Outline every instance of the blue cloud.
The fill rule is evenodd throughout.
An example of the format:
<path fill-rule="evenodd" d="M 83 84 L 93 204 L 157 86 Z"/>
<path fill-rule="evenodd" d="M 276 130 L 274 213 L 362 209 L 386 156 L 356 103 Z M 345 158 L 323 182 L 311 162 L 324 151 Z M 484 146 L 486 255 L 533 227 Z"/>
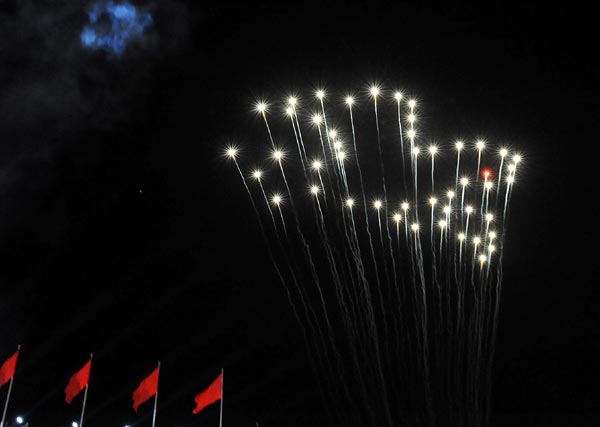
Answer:
<path fill-rule="evenodd" d="M 150 13 L 138 9 L 133 5 L 126 1 L 118 3 L 110 0 L 105 0 L 94 3 L 88 12 L 89 22 L 83 29 L 80 36 L 81 41 L 84 46 L 91 49 L 100 49 L 117 54 L 122 54 L 130 41 L 140 37 L 144 31 L 152 22 L 152 17 Z"/>

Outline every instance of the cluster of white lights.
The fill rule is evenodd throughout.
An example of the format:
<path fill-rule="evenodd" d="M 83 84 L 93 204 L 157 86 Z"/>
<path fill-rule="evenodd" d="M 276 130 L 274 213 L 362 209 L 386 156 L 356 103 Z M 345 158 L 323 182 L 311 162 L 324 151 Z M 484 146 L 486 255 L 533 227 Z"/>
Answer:
<path fill-rule="evenodd" d="M 481 173 L 484 179 L 482 183 L 483 192 L 478 194 L 481 199 L 481 222 L 485 229 L 484 237 L 476 236 L 470 237 L 468 233 L 470 216 L 476 211 L 470 204 L 464 205 L 466 189 L 476 179 L 465 176 L 459 177 L 461 151 L 467 148 L 467 144 L 461 140 L 456 140 L 453 144 L 457 153 L 456 177 L 454 190 L 448 190 L 444 193 L 448 201 L 442 202 L 441 211 L 446 216 L 435 220 L 434 209 L 442 201 L 433 195 L 428 200 L 431 210 L 431 230 L 437 225 L 444 235 L 458 226 L 459 222 L 452 220 L 454 212 L 457 217 L 466 217 L 466 230 L 456 229 L 456 238 L 460 243 L 461 251 L 464 243 L 471 241 L 476 251 L 479 246 L 486 245 L 485 251 L 476 257 L 482 264 L 491 260 L 491 254 L 497 249 L 492 243 L 497 237 L 496 232 L 488 230 L 495 216 L 487 211 L 488 195 L 495 187 L 490 170 L 484 169 Z M 410 140 L 410 154 L 416 172 L 418 155 L 426 152 L 431 158 L 432 194 L 434 190 L 434 158 L 442 153 L 438 145 L 432 144 L 423 149 L 415 144 L 417 133 L 414 127 L 418 117 L 415 112 L 416 100 L 412 99 L 406 100 L 402 92 L 397 91 L 392 94 L 398 106 L 398 118 L 400 119 L 400 104 L 405 101 L 410 110 L 405 117 L 408 124 L 405 134 Z M 327 94 L 325 90 L 319 89 L 313 93 L 320 102 L 321 112 L 313 114 L 310 119 L 313 125 L 318 126 L 320 136 L 322 131 L 321 125 L 325 124 L 327 141 L 334 150 L 333 156 L 338 162 L 338 167 L 343 171 L 343 163 L 347 157 L 343 143 L 338 137 L 338 130 L 327 127 L 324 104 Z M 499 176 L 497 182 L 498 192 L 504 181 L 507 183 L 507 195 L 515 180 L 517 166 L 522 160 L 521 154 L 513 154 L 509 162 L 509 149 L 501 146 L 496 153 L 501 160 Z M 318 177 L 321 185 L 311 184 L 308 188 L 311 194 L 317 197 L 322 193 L 327 200 L 327 192 L 321 179 L 321 173 L 328 165 L 327 159 L 317 157 L 303 163 L 308 165 Z M 400 204 L 400 210 L 392 213 L 390 218 L 397 224 L 403 221 L 415 233 L 419 232 L 420 226 L 417 221 L 409 223 L 409 203 L 405 201 Z M 286 100 L 285 111 L 291 118 L 294 126 L 300 126 L 297 111 L 300 102 L 296 96 L 289 96 Z M 389 96 L 378 85 L 372 85 L 368 90 L 377 111 L 377 99 Z M 478 152 L 478 168 L 487 145 L 484 140 L 479 139 L 469 146 Z M 285 151 L 276 147 L 271 136 L 273 146 L 272 157 L 278 163 L 283 174 L 282 161 L 285 157 Z M 255 110 L 262 115 L 268 129 L 267 116 L 270 107 L 265 101 L 255 103 Z M 348 94 L 342 99 L 350 111 L 352 119 L 352 107 L 358 102 L 355 96 Z M 228 146 L 225 154 L 237 164 L 238 148 L 234 146 Z M 251 177 L 263 185 L 264 172 L 258 168 L 251 172 Z M 283 203 L 283 195 L 273 193 L 269 202 L 278 207 Z M 384 206 L 384 200 L 376 199 L 371 202 L 372 208 L 379 213 Z M 347 197 L 342 203 L 351 210 L 357 203 L 354 198 Z M 502 175 L 503 165 L 509 173 Z M 460 191 L 457 196 L 456 191 L 460 186 Z M 324 146 L 322 155 L 326 156 Z"/>
<path fill-rule="evenodd" d="M 267 103 L 263 101 L 260 101 L 255 104 L 256 111 L 260 113 L 265 113 L 268 111 L 268 107 Z M 290 96 L 287 100 L 288 107 L 291 107 L 292 115 L 294 109 L 298 104 L 298 98 L 294 96 Z M 373 97 L 379 97 L 382 93 L 380 88 L 377 86 L 371 86 L 369 89 L 369 94 Z M 326 97 L 325 91 L 320 89 L 315 92 L 315 97 L 321 101 L 323 101 Z M 349 106 L 352 106 L 356 101 L 353 96 L 348 95 L 344 98 L 344 102 Z M 398 103 L 404 99 L 403 93 L 396 91 L 393 95 L 393 99 L 397 101 Z M 416 105 L 416 101 L 412 99 L 407 102 L 411 109 L 414 109 Z M 414 121 L 414 114 L 409 115 L 409 121 Z"/>

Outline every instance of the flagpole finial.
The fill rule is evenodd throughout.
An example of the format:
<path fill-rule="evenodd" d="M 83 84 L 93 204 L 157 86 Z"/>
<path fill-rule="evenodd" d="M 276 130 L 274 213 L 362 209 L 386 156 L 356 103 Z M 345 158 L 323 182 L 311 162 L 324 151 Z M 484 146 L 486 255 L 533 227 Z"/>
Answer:
<path fill-rule="evenodd" d="M 93 359 L 93 353 L 94 352 L 90 353 L 90 359 Z"/>
<path fill-rule="evenodd" d="M 17 349 L 18 352 L 21 348 L 21 344 L 18 344 Z"/>

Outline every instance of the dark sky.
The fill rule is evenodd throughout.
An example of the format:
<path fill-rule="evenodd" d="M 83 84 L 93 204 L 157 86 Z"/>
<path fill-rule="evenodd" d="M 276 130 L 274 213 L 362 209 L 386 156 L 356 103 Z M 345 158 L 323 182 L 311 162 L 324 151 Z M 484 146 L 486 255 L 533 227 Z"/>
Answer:
<path fill-rule="evenodd" d="M 65 406 L 62 392 L 70 375 L 95 352 L 87 420 L 88 426 L 150 425 L 150 403 L 136 416 L 131 408 L 131 392 L 160 359 L 162 363 L 158 425 L 211 426 L 217 423 L 218 405 L 193 417 L 193 397 L 226 366 L 225 425 L 325 425 L 324 411 L 296 322 L 270 264 L 239 178 L 221 157 L 222 146 L 258 125 L 249 108 L 257 96 L 282 97 L 292 90 L 308 92 L 320 84 L 340 90 L 363 89 L 375 79 L 387 87 L 402 86 L 418 96 L 429 128 L 438 138 L 480 134 L 511 142 L 526 154 L 523 179 L 513 199 L 512 224 L 506 244 L 504 291 L 494 375 L 494 425 L 599 425 L 598 365 L 597 264 L 594 231 L 596 209 L 587 201 L 594 199 L 595 159 L 597 103 L 593 93 L 599 62 L 587 13 L 565 4 L 554 11 L 526 5 L 470 8 L 455 2 L 440 8 L 393 2 L 364 2 L 354 6 L 286 5 L 282 2 L 213 3 L 165 1 L 138 4 L 153 15 L 154 23 L 120 55 L 82 48 L 79 35 L 87 20 L 88 3 L 24 1 L 0 2 L 0 360 L 10 355 L 19 343 L 23 345 L 8 420 L 21 413 L 36 426 L 62 426 L 78 417 L 80 400 Z M 7 388 L 0 389 L 2 404 Z"/>

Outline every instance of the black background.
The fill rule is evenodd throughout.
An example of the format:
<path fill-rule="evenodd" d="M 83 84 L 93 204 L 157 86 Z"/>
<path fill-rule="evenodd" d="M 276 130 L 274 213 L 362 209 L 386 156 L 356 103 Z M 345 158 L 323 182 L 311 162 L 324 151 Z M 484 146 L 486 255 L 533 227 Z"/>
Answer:
<path fill-rule="evenodd" d="M 222 147 L 232 140 L 244 143 L 244 133 L 258 125 L 250 107 L 258 96 L 280 99 L 294 90 L 309 96 L 319 84 L 337 91 L 364 90 L 375 80 L 388 89 L 403 87 L 418 97 L 427 127 L 441 138 L 481 135 L 513 144 L 525 154 L 522 177 L 514 196 L 511 228 L 507 241 L 503 300 L 494 376 L 493 425 L 600 425 L 598 384 L 597 269 L 595 186 L 597 104 L 594 74 L 599 63 L 588 12 L 566 3 L 556 10 L 529 5 L 471 8 L 456 2 L 440 8 L 391 2 L 338 5 L 315 4 L 158 2 L 147 5 L 155 20 L 153 27 L 121 57 L 85 50 L 78 44 L 87 4 L 0 2 L 0 360 L 11 355 L 18 343 L 23 344 L 8 419 L 22 413 L 35 426 L 65 426 L 78 417 L 80 400 L 65 406 L 63 390 L 70 375 L 95 352 L 86 423 L 92 426 L 150 425 L 151 404 L 144 405 L 136 416 L 131 408 L 131 392 L 159 359 L 162 363 L 158 425 L 213 426 L 218 422 L 218 404 L 193 417 L 193 395 L 207 386 L 224 365 L 226 372 L 225 425 L 324 425 L 326 419 L 298 328 L 268 260 L 249 203 L 236 173 L 222 157 Z"/>

